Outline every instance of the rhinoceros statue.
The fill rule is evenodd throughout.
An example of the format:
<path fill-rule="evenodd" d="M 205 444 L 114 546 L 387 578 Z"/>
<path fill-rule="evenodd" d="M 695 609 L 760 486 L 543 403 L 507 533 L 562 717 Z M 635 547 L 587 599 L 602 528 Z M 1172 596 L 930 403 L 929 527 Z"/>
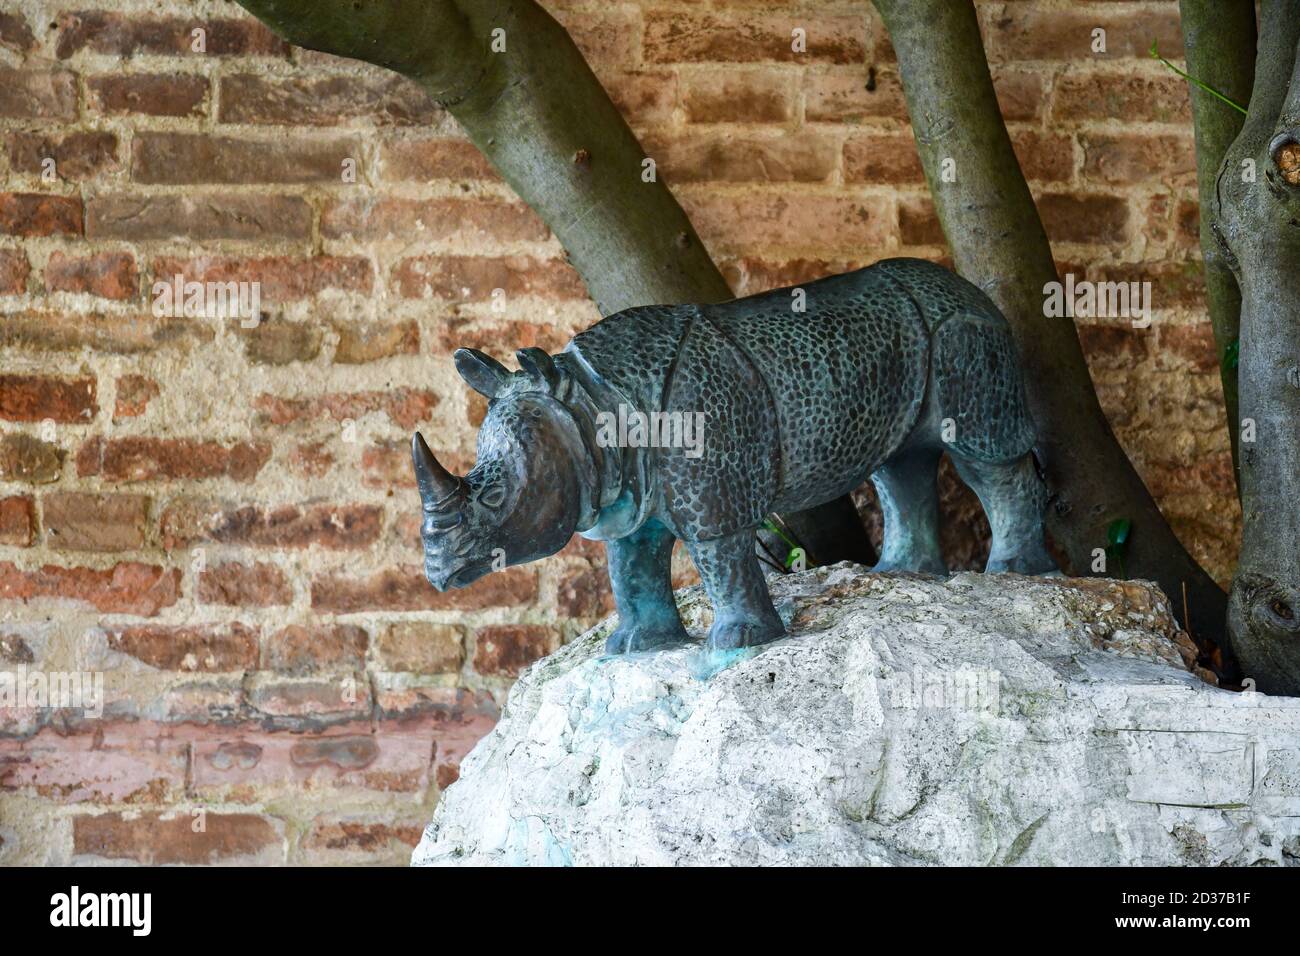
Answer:
<path fill-rule="evenodd" d="M 1035 438 L 1008 323 L 985 294 L 956 274 L 927 261 L 899 258 L 808 284 L 712 305 L 649 306 L 626 309 L 581 332 L 556 356 L 531 347 L 517 352 L 520 371 L 513 373 L 483 352 L 464 348 L 454 353 L 457 369 L 468 384 L 489 399 L 472 471 L 460 478 L 441 467 L 417 431 L 412 440 L 413 463 L 423 503 L 422 535 L 427 579 L 437 588 L 462 587 L 489 572 L 554 554 L 576 533 L 605 542 L 619 623 L 606 644 L 611 654 L 646 650 L 685 639 L 669 580 L 674 540 L 684 540 L 715 610 L 709 645 L 721 649 L 760 645 L 783 635 L 754 545 L 756 530 L 770 513 L 799 511 L 842 496 L 871 476 L 886 520 L 879 571 L 946 572 L 938 540 L 937 465 L 945 450 L 982 503 L 993 532 L 987 571 L 1048 572 L 1056 568 L 1044 545 L 1042 519 L 1048 496 L 1030 455 Z"/>

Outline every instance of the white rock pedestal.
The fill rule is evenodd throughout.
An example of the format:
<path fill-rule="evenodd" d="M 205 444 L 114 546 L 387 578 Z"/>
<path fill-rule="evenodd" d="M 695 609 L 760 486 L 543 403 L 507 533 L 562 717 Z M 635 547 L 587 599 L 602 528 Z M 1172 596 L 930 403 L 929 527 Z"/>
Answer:
<path fill-rule="evenodd" d="M 1218 690 L 1188 670 L 1192 645 L 1174 624 L 1162 592 L 1147 583 L 962 574 L 947 579 L 871 574 L 843 565 L 772 579 L 773 592 L 791 635 L 778 643 L 721 658 L 696 645 L 632 656 L 602 656 L 609 621 L 528 669 L 512 690 L 502 719 L 464 761 L 412 858 L 416 864 L 621 865 L 637 864 L 962 865 L 1300 864 L 1300 700 Z M 691 633 L 702 635 L 711 614 L 699 588 L 677 595 Z"/>

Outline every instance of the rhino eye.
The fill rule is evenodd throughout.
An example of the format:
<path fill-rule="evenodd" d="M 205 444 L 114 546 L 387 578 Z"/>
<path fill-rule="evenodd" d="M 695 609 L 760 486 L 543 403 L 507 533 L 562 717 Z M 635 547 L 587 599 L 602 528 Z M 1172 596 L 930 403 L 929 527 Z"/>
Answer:
<path fill-rule="evenodd" d="M 491 485 L 484 488 L 479 497 L 480 503 L 489 508 L 494 509 L 500 506 L 504 501 L 506 496 L 506 492 L 504 487 L 500 485 Z"/>

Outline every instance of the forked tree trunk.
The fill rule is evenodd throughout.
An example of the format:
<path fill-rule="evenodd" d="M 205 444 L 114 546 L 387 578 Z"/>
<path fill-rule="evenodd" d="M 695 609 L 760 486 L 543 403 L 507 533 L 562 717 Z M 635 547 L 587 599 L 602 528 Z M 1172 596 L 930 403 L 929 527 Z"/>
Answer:
<path fill-rule="evenodd" d="M 1028 399 L 1040 435 L 1037 450 L 1053 500 L 1047 522 L 1053 537 L 1067 553 L 1073 573 L 1091 574 L 1097 549 L 1106 549 L 1110 524 L 1128 519 L 1132 533 L 1124 560 L 1127 575 L 1159 581 L 1180 620 L 1196 638 L 1222 642 L 1227 597 L 1179 543 L 1114 436 L 1098 402 L 1072 320 L 1044 315 L 1044 286 L 1058 278 L 1045 231 L 1011 144 L 996 98 L 972 0 L 875 0 L 896 51 L 914 132 L 929 187 L 958 272 L 988 293 L 1009 319 L 1024 364 Z M 1225 669 L 1231 674 L 1231 662 L 1225 650 Z M 945 160 L 953 175 L 944 178 Z"/>
<path fill-rule="evenodd" d="M 452 115 L 516 193 L 538 213 L 558 239 L 604 316 L 638 305 L 725 301 L 733 296 L 662 177 L 644 177 L 644 151 L 565 30 L 533 0 L 237 0 L 281 37 L 296 45 L 382 66 L 415 80 Z M 874 552 L 850 501 L 846 498 L 784 519 L 813 558 L 827 563 L 844 559 L 873 563 Z"/>
<path fill-rule="evenodd" d="M 1242 297 L 1239 375 L 1243 543 L 1230 600 L 1229 627 L 1245 674 L 1264 692 L 1300 694 L 1300 56 L 1300 4 L 1293 0 L 1263 0 L 1254 88 L 1245 124 L 1219 170 L 1215 205 L 1208 210 L 1240 284 Z"/>

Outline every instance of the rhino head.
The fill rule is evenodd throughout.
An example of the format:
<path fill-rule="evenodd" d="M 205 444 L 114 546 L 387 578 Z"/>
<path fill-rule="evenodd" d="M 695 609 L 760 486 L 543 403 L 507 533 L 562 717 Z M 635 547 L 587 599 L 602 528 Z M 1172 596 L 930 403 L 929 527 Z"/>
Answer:
<path fill-rule="evenodd" d="M 558 397 L 564 374 L 549 355 L 539 349 L 523 349 L 516 354 L 522 369 L 514 374 L 488 355 L 473 349 L 459 349 L 454 355 L 457 370 L 470 386 L 489 399 L 488 410 L 477 437 L 477 463 L 465 477 L 456 477 L 440 465 L 418 431 L 412 438 L 412 461 L 424 511 L 421 531 L 427 580 L 440 590 L 464 587 L 491 571 L 536 560 L 559 551 L 578 528 L 594 499 L 595 467 L 575 413 Z"/>

